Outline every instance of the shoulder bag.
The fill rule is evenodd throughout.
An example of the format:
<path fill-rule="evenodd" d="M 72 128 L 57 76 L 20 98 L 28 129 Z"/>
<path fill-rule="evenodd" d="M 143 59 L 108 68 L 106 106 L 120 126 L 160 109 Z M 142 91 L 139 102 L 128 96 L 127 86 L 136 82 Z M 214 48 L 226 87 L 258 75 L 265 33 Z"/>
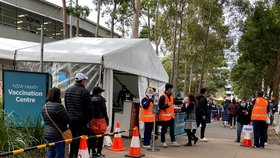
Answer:
<path fill-rule="evenodd" d="M 68 139 L 72 139 L 72 133 L 70 129 L 65 130 L 67 131 L 62 132 L 52 119 L 49 115 L 47 109 L 46 104 L 45 107 L 45 111 L 48 117 L 53 124 L 56 128 L 61 134 L 61 135 L 64 140 Z"/>

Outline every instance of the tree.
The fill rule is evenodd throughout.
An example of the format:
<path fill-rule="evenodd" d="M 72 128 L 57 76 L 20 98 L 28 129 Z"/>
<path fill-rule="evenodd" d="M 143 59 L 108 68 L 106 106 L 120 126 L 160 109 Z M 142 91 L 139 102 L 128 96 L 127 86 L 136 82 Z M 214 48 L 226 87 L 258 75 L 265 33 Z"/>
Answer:
<path fill-rule="evenodd" d="M 86 6 L 82 6 L 78 5 L 78 0 L 76 0 L 76 4 L 75 7 L 67 7 L 67 14 L 76 17 L 76 36 L 79 36 L 79 20 L 80 18 L 84 18 L 88 17 L 90 13 L 90 9 Z"/>
<path fill-rule="evenodd" d="M 62 7 L 63 17 L 63 35 L 64 39 L 68 38 L 68 34 L 66 33 L 68 33 L 67 29 L 68 31 L 67 22 L 67 11 L 66 4 L 66 0 L 62 0 L 62 4 L 63 8 Z"/>
<path fill-rule="evenodd" d="M 133 13 L 133 19 L 132 32 L 132 36 L 130 37 L 134 38 L 138 38 L 139 37 L 138 33 L 139 35 L 139 23 L 140 11 L 141 1 L 139 0 L 130 0 L 132 1 Z"/>
<path fill-rule="evenodd" d="M 278 2 L 272 3 L 269 1 L 261 1 L 256 3 L 256 7 L 251 9 L 252 11 L 247 20 L 244 27 L 244 33 L 239 43 L 238 44 L 238 48 L 241 55 L 238 63 L 231 73 L 231 77 L 233 81 L 235 90 L 240 93 L 250 88 L 251 94 L 247 94 L 243 97 L 249 97 L 249 95 L 253 95 L 258 90 L 264 90 L 269 88 L 277 102 L 279 97 L 280 69 L 280 24 L 276 21 L 280 21 L 279 14 L 280 5 Z M 251 78 L 244 78 L 243 80 L 239 80 L 236 76 L 242 72 L 243 73 L 242 67 L 245 68 L 245 66 L 250 66 L 248 67 L 250 74 Z M 264 81 L 264 87 L 261 86 Z"/>
<path fill-rule="evenodd" d="M 95 37 L 98 37 L 99 31 L 100 16 L 101 6 L 101 0 L 97 0 L 97 21 L 96 26 Z"/>

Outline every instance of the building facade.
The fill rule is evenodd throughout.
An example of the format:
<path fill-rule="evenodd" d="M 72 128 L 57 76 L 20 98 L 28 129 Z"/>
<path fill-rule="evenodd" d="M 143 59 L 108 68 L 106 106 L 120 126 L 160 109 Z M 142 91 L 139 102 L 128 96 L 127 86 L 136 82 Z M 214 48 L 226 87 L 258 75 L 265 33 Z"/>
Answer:
<path fill-rule="evenodd" d="M 36 42 L 40 42 L 41 24 L 44 24 L 44 36 L 45 42 L 48 42 L 63 39 L 63 24 L 62 7 L 55 5 L 44 0 L 0 0 L 0 37 L 28 41 Z M 95 37 L 96 24 L 93 22 L 86 19 L 79 19 L 79 36 L 86 37 Z M 110 30 L 106 28 L 101 26 L 99 30 L 99 37 L 111 37 Z M 72 33 L 74 37 L 76 34 L 76 29 L 75 24 L 76 18 L 73 16 L 72 21 Z M 114 38 L 119 38 L 122 36 L 115 34 Z M 69 23 L 68 26 L 69 29 Z"/>

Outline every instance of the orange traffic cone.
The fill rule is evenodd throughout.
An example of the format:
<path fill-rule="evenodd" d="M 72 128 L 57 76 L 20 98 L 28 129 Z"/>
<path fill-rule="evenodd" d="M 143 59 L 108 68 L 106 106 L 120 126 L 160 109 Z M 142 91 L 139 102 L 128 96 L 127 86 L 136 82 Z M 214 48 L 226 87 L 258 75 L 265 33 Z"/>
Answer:
<path fill-rule="evenodd" d="M 243 139 L 242 142 L 241 146 L 251 147 L 252 145 L 251 137 L 251 133 L 247 132 L 243 133 L 245 134 Z"/>
<path fill-rule="evenodd" d="M 133 135 L 130 147 L 129 154 L 124 156 L 128 157 L 139 158 L 145 156 L 144 154 L 141 154 L 140 143 L 138 131 L 138 129 L 139 128 L 135 127 L 133 133 Z"/>
<path fill-rule="evenodd" d="M 115 151 L 122 151 L 127 149 L 125 148 L 124 147 L 122 141 L 121 134 L 119 133 L 120 134 L 115 134 L 114 136 L 113 145 L 111 148 L 107 148 L 110 150 Z M 120 126 L 119 122 L 117 122 L 115 132 L 120 132 Z"/>
<path fill-rule="evenodd" d="M 88 147 L 87 142 L 88 137 L 83 135 L 82 137 L 81 135 L 80 141 L 80 145 L 78 153 L 78 157 L 81 158 L 90 158 Z"/>

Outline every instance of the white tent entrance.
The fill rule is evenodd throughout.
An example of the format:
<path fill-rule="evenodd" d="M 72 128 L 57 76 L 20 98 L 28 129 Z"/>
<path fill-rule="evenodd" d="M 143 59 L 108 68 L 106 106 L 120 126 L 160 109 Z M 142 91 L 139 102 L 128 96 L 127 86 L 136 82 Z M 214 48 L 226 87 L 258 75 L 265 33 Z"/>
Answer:
<path fill-rule="evenodd" d="M 105 90 L 104 95 L 107 101 L 108 115 L 112 118 L 114 94 L 118 92 L 120 85 L 116 78 L 134 92 L 137 98 L 142 98 L 148 83 L 154 81 L 150 83 L 156 83 L 155 85 L 160 86 L 164 83 L 168 82 L 168 76 L 155 52 L 151 45 L 149 40 L 143 39 L 92 38 L 82 38 L 79 37 L 75 38 L 48 43 L 44 44 L 44 71 L 52 74 L 54 86 L 60 87 L 63 91 L 74 83 L 74 77 L 77 72 L 81 72 L 87 75 L 89 79 L 86 87 L 90 92 L 94 86 L 101 85 Z M 40 45 L 17 50 L 15 61 L 17 70 L 35 71 L 39 71 L 40 51 Z M 110 119 L 110 122 L 112 126 L 112 119 Z"/>

